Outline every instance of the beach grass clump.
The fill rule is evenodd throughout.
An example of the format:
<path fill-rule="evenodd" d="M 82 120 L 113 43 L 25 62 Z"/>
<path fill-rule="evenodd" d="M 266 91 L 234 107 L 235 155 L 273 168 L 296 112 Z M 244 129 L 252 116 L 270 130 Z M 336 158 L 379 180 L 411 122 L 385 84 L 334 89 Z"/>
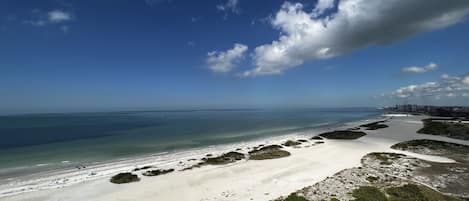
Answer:
<path fill-rule="evenodd" d="M 282 201 L 309 201 L 304 197 L 296 194 L 296 193 L 292 193 Z"/>
<path fill-rule="evenodd" d="M 378 121 L 376 122 L 360 125 L 360 127 L 365 127 L 367 131 L 368 130 L 375 130 L 390 127 L 387 125 L 381 123 L 383 123 L 386 121 Z"/>
<path fill-rule="evenodd" d="M 402 186 L 387 188 L 386 191 L 389 197 L 388 198 L 389 201 L 442 201 L 461 201 L 461 199 L 445 195 L 439 192 L 429 188 L 421 185 L 410 184 L 406 184 Z"/>
<path fill-rule="evenodd" d="M 384 193 L 380 191 L 377 187 L 369 186 L 361 186 L 357 189 L 353 190 L 352 195 L 355 199 L 352 201 L 387 201 L 387 199 Z"/>
<path fill-rule="evenodd" d="M 304 143 L 309 141 L 305 139 L 300 139 L 296 141 L 299 141 L 297 142 Z"/>
<path fill-rule="evenodd" d="M 366 135 L 366 133 L 359 131 L 342 130 L 338 130 L 336 131 L 328 132 L 320 134 L 319 136 L 329 139 L 335 139 L 348 140 L 357 139 Z"/>
<path fill-rule="evenodd" d="M 174 171 L 174 169 L 158 169 L 156 170 L 150 170 L 143 173 L 142 175 L 147 176 L 157 176 L 167 174 Z"/>
<path fill-rule="evenodd" d="M 128 172 L 124 173 L 120 173 L 111 177 L 110 182 L 117 184 L 129 183 L 134 182 L 140 181 L 140 178 L 135 174 L 129 173 L 131 172 Z"/>
<path fill-rule="evenodd" d="M 301 144 L 301 142 L 290 140 L 287 141 L 281 145 L 288 146 L 288 147 L 291 146 L 296 146 Z"/>
<path fill-rule="evenodd" d="M 438 135 L 445 136 L 451 138 L 465 140 L 469 140 L 469 124 L 459 123 L 458 124 L 456 120 L 448 119 L 435 119 L 429 118 L 431 119 L 426 119 L 422 120 L 425 126 L 416 132 L 423 134 Z M 445 121 L 451 121 L 451 123 L 447 122 Z"/>
<path fill-rule="evenodd" d="M 265 146 L 261 148 L 257 149 L 254 150 L 249 152 L 249 159 L 254 160 L 264 160 L 280 158 L 289 156 L 291 155 L 290 152 L 280 149 L 283 147 L 279 145 L 268 145 L 270 146 Z"/>
<path fill-rule="evenodd" d="M 201 165 L 205 164 L 214 165 L 221 165 L 235 162 L 241 160 L 245 158 L 245 155 L 241 153 L 232 151 L 227 153 L 220 155 L 222 156 L 206 158 L 201 159 L 204 161 Z"/>

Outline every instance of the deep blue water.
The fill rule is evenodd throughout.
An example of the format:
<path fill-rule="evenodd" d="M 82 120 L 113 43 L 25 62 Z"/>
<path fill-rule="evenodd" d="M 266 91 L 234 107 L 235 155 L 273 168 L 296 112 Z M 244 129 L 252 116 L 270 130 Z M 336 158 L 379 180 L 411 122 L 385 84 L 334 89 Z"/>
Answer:
<path fill-rule="evenodd" d="M 334 109 L 300 109 L 278 110 L 210 110 L 188 111 L 152 111 L 130 112 L 91 113 L 45 114 L 0 116 L 0 168 L 7 169 L 54 163 L 58 164 L 62 161 L 72 161 L 76 163 L 85 163 L 98 162 L 145 154 L 153 153 L 242 141 L 271 136 L 276 136 L 318 128 L 322 126 L 332 126 L 378 115 L 380 111 L 368 108 L 338 108 Z"/>

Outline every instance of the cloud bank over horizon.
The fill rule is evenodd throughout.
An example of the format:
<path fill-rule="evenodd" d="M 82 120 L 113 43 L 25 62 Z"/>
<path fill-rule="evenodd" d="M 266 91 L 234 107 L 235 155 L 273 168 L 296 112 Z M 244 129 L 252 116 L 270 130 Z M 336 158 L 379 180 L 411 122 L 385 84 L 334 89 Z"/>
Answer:
<path fill-rule="evenodd" d="M 280 9 L 270 20 L 271 25 L 280 32 L 280 37 L 268 44 L 261 45 L 253 49 L 252 58 L 253 68 L 240 73 L 244 77 L 281 74 L 287 70 L 311 61 L 331 58 L 347 54 L 364 47 L 373 46 L 383 46 L 415 35 L 419 33 L 431 31 L 447 27 L 462 21 L 469 12 L 469 1 L 463 0 L 450 0 L 446 1 L 436 0 L 378 0 L 374 1 L 356 0 L 343 0 L 339 1 L 329 0 L 320 0 L 311 11 L 305 10 L 304 5 L 300 3 L 285 2 Z M 423 70 L 414 68 L 409 70 L 414 72 Z M 336 7 L 338 12 L 330 11 Z M 332 12 L 326 16 L 327 11 Z"/>

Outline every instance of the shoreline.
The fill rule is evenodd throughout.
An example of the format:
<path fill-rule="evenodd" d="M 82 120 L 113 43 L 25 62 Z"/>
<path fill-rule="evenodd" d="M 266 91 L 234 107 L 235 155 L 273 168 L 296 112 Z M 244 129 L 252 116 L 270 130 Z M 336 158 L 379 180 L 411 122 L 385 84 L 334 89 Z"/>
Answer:
<path fill-rule="evenodd" d="M 260 144 L 279 144 L 284 140 L 310 137 L 326 131 L 350 128 L 366 123 L 390 118 L 381 114 L 371 118 L 369 117 L 359 120 L 334 124 L 327 126 L 309 130 L 296 132 L 278 136 L 264 137 L 257 139 L 233 143 L 212 145 L 201 148 L 193 148 L 177 150 L 170 152 L 155 153 L 103 162 L 99 162 L 90 165 L 83 169 L 71 168 L 56 170 L 50 170 L 13 178 L 5 179 L 9 182 L 0 185 L 0 198 L 7 197 L 44 190 L 62 188 L 82 183 L 100 179 L 107 179 L 117 173 L 124 171 L 128 171 L 138 167 L 149 166 L 157 166 L 160 168 L 174 168 L 178 171 L 196 164 L 200 158 L 205 157 L 207 153 L 215 155 L 241 148 L 244 151 L 249 151 L 251 148 Z"/>
<path fill-rule="evenodd" d="M 392 149 L 391 146 L 397 143 L 417 139 L 430 139 L 469 145 L 469 141 L 458 140 L 440 136 L 418 134 L 417 130 L 421 128 L 423 124 L 421 120 L 429 117 L 425 116 L 390 117 L 385 123 L 388 127 L 376 130 L 368 130 L 359 128 L 368 135 L 352 140 L 341 140 L 323 139 L 324 143 L 311 147 L 315 140 L 309 140 L 309 144 L 282 148 L 292 154 L 287 157 L 261 161 L 251 160 L 243 160 L 223 165 L 207 165 L 186 171 L 176 171 L 154 177 L 142 176 L 142 171 L 134 173 L 140 176 L 140 181 L 123 184 L 114 184 L 110 182 L 110 176 L 80 182 L 72 185 L 2 197 L 6 201 L 44 201 L 48 200 L 89 201 L 146 200 L 213 201 L 274 200 L 310 186 L 328 180 L 344 170 L 358 169 L 362 167 L 362 158 L 366 155 L 373 152 L 380 152 L 403 153 L 421 160 L 450 164 L 454 161 L 446 157 L 425 155 Z M 384 118 L 373 120 L 369 119 L 346 124 L 340 127 L 331 128 L 331 130 L 350 128 L 366 123 L 373 122 Z M 298 139 L 305 136 L 294 135 L 298 138 L 285 138 L 281 141 L 270 141 L 274 143 L 284 142 L 288 139 Z M 131 171 L 128 168 L 118 173 Z M 233 151 L 236 147 L 226 151 Z M 165 166 L 158 166 L 162 170 Z"/>

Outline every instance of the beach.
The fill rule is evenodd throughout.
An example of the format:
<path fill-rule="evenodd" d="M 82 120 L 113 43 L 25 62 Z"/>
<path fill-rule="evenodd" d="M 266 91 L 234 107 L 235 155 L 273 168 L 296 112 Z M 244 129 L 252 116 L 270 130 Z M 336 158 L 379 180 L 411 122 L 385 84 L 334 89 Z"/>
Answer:
<path fill-rule="evenodd" d="M 296 147 L 286 147 L 285 150 L 290 152 L 291 156 L 277 159 L 257 161 L 245 160 L 225 165 L 210 165 L 183 171 L 176 171 L 172 173 L 155 177 L 140 176 L 141 181 L 127 184 L 112 184 L 107 175 L 69 185 L 57 186 L 53 188 L 40 190 L 1 197 L 4 200 L 15 201 L 24 200 L 98 200 L 102 201 L 125 200 L 250 200 L 271 200 L 290 193 L 320 181 L 344 169 L 360 166 L 360 159 L 369 152 L 395 152 L 404 153 L 414 157 L 430 161 L 441 162 L 453 162 L 453 160 L 443 157 L 421 155 L 403 151 L 392 150 L 390 146 L 396 143 L 409 140 L 423 138 L 448 141 L 468 145 L 467 141 L 457 140 L 443 137 L 418 134 L 415 132 L 423 126 L 421 120 L 426 116 L 394 116 L 392 117 L 381 117 L 388 119 L 386 123 L 390 127 L 382 129 L 365 131 L 367 135 L 355 140 L 324 140 L 324 144 L 314 144 L 313 140 Z M 308 137 L 291 135 L 266 141 L 272 144 L 294 138 L 299 139 Z M 113 172 L 132 170 L 122 167 Z M 346 125 L 351 128 L 356 125 Z M 248 151 L 245 146 L 243 151 Z"/>

